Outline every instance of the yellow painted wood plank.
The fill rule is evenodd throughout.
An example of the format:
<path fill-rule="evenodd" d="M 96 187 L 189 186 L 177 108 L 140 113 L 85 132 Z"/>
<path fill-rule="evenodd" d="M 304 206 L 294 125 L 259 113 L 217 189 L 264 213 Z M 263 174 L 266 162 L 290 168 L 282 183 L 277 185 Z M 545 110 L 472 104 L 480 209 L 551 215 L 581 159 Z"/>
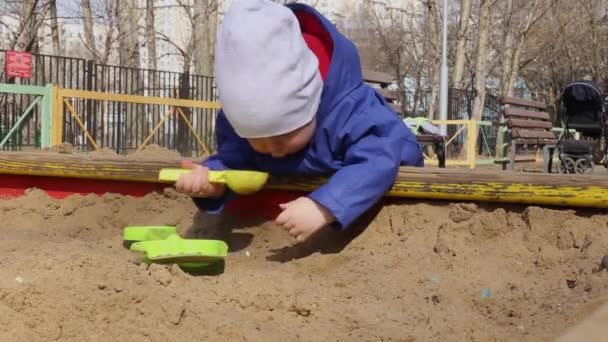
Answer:
<path fill-rule="evenodd" d="M 559 187 L 528 184 L 515 184 L 507 185 L 502 183 L 465 184 L 459 183 L 433 184 L 422 182 L 415 182 L 397 181 L 385 196 L 391 197 L 412 198 L 421 199 L 484 202 L 514 203 L 519 204 L 603 208 L 608 208 L 608 188 L 591 186 L 587 187 Z M 270 189 L 310 192 L 315 190 L 320 183 L 314 186 L 310 185 L 306 186 L 295 184 L 280 184 L 268 185 Z"/>

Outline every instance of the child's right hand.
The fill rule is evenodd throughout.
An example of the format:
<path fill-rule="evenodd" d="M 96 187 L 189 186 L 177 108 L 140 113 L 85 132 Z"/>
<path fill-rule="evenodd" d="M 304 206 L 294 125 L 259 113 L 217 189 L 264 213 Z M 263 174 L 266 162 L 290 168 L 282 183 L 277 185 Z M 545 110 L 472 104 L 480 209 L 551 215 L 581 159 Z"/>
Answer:
<path fill-rule="evenodd" d="M 209 168 L 195 164 L 190 161 L 183 161 L 181 167 L 192 170 L 191 173 L 180 176 L 175 185 L 177 190 L 192 197 L 211 198 L 219 198 L 224 194 L 225 190 L 224 184 L 216 183 L 210 183 L 208 180 L 208 176 Z"/>

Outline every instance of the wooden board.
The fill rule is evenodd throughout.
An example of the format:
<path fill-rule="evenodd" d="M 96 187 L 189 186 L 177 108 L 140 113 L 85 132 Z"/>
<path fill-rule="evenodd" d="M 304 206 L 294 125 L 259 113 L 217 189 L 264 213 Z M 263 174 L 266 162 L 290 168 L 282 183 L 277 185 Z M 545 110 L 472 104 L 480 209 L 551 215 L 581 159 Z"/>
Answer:
<path fill-rule="evenodd" d="M 500 101 L 500 103 L 504 105 L 504 104 L 520 106 L 535 108 L 542 110 L 546 109 L 547 105 L 545 103 L 537 101 L 532 101 L 519 98 L 511 97 L 501 97 L 499 101 Z"/>

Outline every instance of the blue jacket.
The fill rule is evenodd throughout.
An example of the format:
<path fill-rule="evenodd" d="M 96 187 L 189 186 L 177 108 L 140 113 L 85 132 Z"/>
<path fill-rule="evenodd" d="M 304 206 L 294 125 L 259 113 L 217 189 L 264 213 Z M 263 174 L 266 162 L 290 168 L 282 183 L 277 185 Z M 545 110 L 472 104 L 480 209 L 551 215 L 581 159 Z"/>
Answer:
<path fill-rule="evenodd" d="M 246 141 L 237 135 L 223 113 L 219 112 L 216 121 L 218 152 L 203 163 L 212 170 L 240 169 L 265 171 L 277 176 L 307 176 L 332 175 L 327 183 L 311 193 L 309 197 L 329 210 L 336 219 L 335 228 L 344 229 L 379 200 L 395 181 L 399 166 L 424 166 L 422 153 L 414 135 L 381 96 L 372 88 L 363 83 L 360 61 L 356 46 L 339 32 L 334 25 L 308 5 L 294 4 L 288 6 L 295 11 L 305 11 L 317 17 L 332 37 L 334 44 L 330 66 L 324 85 L 321 102 L 317 114 L 317 128 L 313 139 L 305 149 L 293 155 L 279 159 L 256 153 Z M 220 211 L 224 205 L 234 194 L 228 190 L 222 199 L 193 199 L 200 209 L 212 212 Z"/>

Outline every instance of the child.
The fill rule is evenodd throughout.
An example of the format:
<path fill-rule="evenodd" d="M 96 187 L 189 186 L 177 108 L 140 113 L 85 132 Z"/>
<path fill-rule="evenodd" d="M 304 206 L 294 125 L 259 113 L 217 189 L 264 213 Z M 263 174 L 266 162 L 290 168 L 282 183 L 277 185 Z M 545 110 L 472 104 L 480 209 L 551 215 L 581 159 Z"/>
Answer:
<path fill-rule="evenodd" d="M 423 166 L 422 152 L 413 134 L 379 94 L 363 83 L 359 56 L 355 45 L 339 32 L 335 26 L 314 9 L 304 4 L 281 5 L 268 0 L 236 0 L 224 17 L 217 40 L 215 69 L 216 83 L 222 109 L 218 114 L 216 124 L 218 152 L 201 165 L 193 166 L 192 173 L 179 179 L 176 185 L 177 189 L 190 195 L 201 210 L 218 213 L 234 194 L 222 185 L 208 182 L 207 170 L 237 169 L 265 171 L 278 176 L 313 176 L 333 174 L 327 183 L 309 195 L 281 205 L 282 212 L 275 221 L 298 241 L 303 241 L 324 226 L 330 225 L 338 230 L 344 229 L 377 202 L 394 182 L 400 165 Z"/>

